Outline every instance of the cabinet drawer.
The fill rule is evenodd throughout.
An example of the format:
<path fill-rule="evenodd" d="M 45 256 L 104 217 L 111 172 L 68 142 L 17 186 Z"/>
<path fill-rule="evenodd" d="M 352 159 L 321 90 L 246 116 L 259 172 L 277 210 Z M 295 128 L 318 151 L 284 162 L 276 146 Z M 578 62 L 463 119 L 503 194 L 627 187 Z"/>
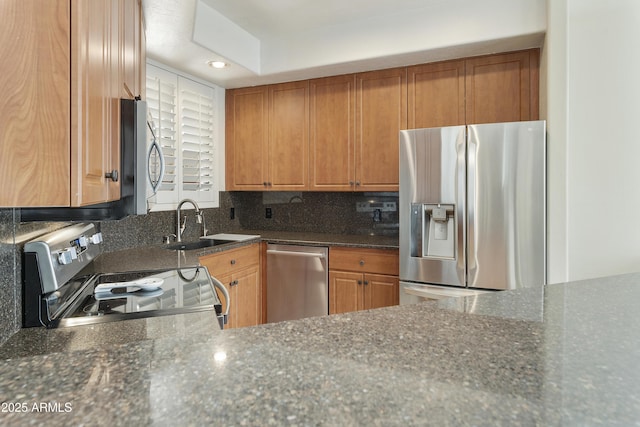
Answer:
<path fill-rule="evenodd" d="M 357 249 L 342 247 L 331 247 L 329 251 L 329 266 L 330 270 L 340 270 L 395 275 L 399 275 L 399 259 L 398 250 L 364 249 Z"/>
<path fill-rule="evenodd" d="M 214 254 L 204 256 L 200 258 L 200 263 L 206 266 L 212 276 L 231 273 L 253 265 L 259 264 L 259 244 L 256 243 L 246 247 L 237 248 Z"/>

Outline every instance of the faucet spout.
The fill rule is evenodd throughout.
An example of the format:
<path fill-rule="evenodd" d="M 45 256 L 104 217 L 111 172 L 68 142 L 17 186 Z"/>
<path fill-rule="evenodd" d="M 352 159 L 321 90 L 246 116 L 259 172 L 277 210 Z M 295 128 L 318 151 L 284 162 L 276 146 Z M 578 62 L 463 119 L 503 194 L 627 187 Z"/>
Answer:
<path fill-rule="evenodd" d="M 204 224 L 204 216 L 198 205 L 194 200 L 190 199 L 184 199 L 179 202 L 176 211 L 176 241 L 181 243 L 182 239 L 182 234 L 184 230 L 184 227 L 181 223 L 181 212 L 182 206 L 186 203 L 190 203 L 195 209 L 196 219 L 197 223 L 203 223 L 203 235 L 207 234 L 206 233 L 206 228 Z M 186 226 L 186 220 L 185 223 Z"/>

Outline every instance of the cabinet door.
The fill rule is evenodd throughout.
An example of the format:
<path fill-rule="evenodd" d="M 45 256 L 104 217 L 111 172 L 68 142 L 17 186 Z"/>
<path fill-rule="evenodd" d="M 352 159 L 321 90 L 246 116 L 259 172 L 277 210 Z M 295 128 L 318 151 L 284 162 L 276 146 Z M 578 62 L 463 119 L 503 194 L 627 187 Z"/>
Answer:
<path fill-rule="evenodd" d="M 98 0 L 90 4 L 81 1 L 72 2 L 72 13 L 71 96 L 71 206 L 79 206 L 104 202 L 109 200 L 109 187 L 106 180 L 105 174 L 112 171 L 109 137 L 110 71 L 109 39 L 110 33 L 110 15 L 109 0 Z"/>
<path fill-rule="evenodd" d="M 226 190 L 265 190 L 268 176 L 268 92 L 266 86 L 229 90 L 226 95 L 226 148 Z"/>
<path fill-rule="evenodd" d="M 303 81 L 269 86 L 269 124 L 268 157 L 269 161 L 267 186 L 269 190 L 290 191 L 296 191 L 307 190 L 308 184 L 309 134 L 309 96 L 308 81 Z"/>
<path fill-rule="evenodd" d="M 359 273 L 339 271 L 334 271 L 330 270 L 329 275 L 329 313 L 332 314 L 356 311 L 363 307 L 363 275 Z"/>
<path fill-rule="evenodd" d="M 399 175 L 398 169 L 399 155 L 399 130 L 407 128 L 407 99 L 406 68 L 400 68 L 357 74 L 356 78 L 356 191 L 398 191 Z"/>
<path fill-rule="evenodd" d="M 461 125 L 465 124 L 465 62 L 461 61 L 451 61 L 408 67 L 408 129 Z"/>
<path fill-rule="evenodd" d="M 236 312 L 236 317 L 234 327 L 254 326 L 260 324 L 262 318 L 261 309 L 262 305 L 261 300 L 261 292 L 259 267 L 257 265 L 233 274 L 233 285 L 235 302 L 232 302 Z"/>
<path fill-rule="evenodd" d="M 364 274 L 364 309 L 370 309 L 396 305 L 398 305 L 399 295 L 399 280 L 397 276 L 380 275 L 372 274 Z"/>
<path fill-rule="evenodd" d="M 69 174 L 70 168 L 70 109 L 69 105 L 70 81 L 70 26 L 71 14 L 69 2 L 30 0 L 5 0 L 0 3 L 0 14 L 3 18 L 3 26 L 0 32 L 0 56 L 4 64 L 0 88 L 3 98 L 0 117 L 0 180 L 3 184 L 0 190 L 0 206 L 68 206 L 70 202 Z"/>
<path fill-rule="evenodd" d="M 355 181 L 355 74 L 311 80 L 310 86 L 310 186 L 311 190 L 330 191 L 350 191 L 354 189 Z"/>
<path fill-rule="evenodd" d="M 465 84 L 466 100 L 466 122 L 470 124 L 535 120 L 538 120 L 538 60 L 539 50 L 535 49 L 525 51 L 474 58 L 466 60 L 466 80 Z"/>

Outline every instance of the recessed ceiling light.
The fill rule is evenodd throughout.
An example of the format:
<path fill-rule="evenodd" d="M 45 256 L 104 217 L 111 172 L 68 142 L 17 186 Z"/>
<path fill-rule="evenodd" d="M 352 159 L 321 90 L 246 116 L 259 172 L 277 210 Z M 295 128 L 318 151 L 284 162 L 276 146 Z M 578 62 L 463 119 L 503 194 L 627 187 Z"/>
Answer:
<path fill-rule="evenodd" d="M 228 65 L 226 62 L 222 61 L 214 60 L 216 61 L 207 61 L 207 64 L 212 67 L 215 68 L 219 69 L 227 67 Z"/>

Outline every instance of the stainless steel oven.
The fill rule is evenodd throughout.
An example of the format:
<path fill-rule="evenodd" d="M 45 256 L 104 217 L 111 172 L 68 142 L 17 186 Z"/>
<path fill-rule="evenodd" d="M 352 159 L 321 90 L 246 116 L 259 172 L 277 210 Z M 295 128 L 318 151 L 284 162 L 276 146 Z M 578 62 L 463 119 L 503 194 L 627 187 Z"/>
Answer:
<path fill-rule="evenodd" d="M 93 224 L 76 224 L 46 235 L 24 245 L 24 310 L 23 323 L 25 327 L 44 326 L 51 328 L 100 323 L 131 319 L 214 310 L 221 328 L 225 325 L 229 306 L 229 297 L 223 285 L 209 274 L 206 268 L 198 266 L 174 269 L 94 273 L 82 274 L 99 254 L 102 237 Z M 227 302 L 224 312 L 216 290 L 223 293 Z"/>

